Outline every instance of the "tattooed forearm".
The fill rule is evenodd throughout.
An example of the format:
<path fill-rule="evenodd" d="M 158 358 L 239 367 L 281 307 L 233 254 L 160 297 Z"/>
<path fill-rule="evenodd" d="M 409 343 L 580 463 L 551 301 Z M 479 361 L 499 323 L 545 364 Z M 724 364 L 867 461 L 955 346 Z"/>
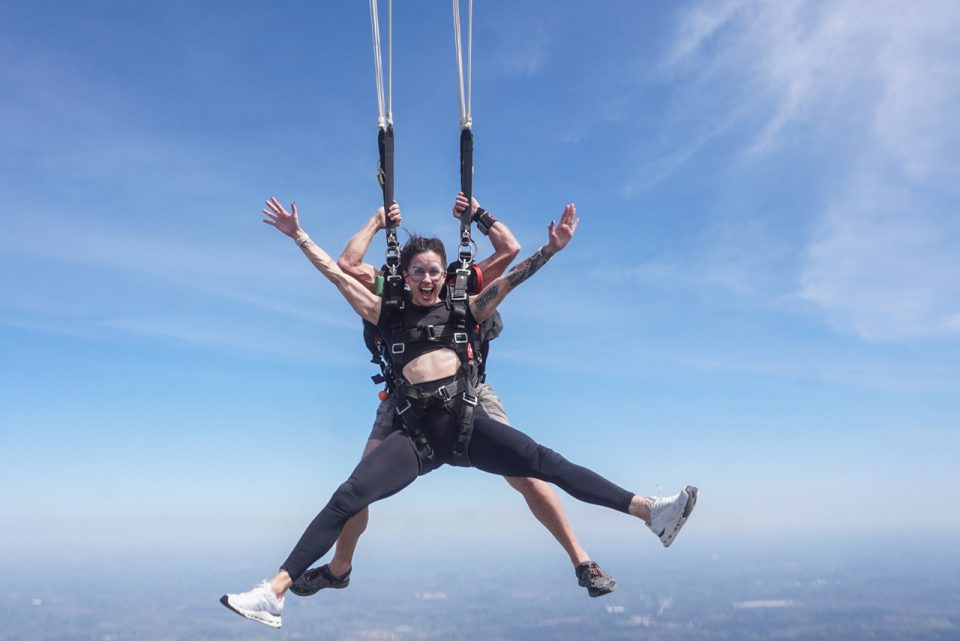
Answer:
<path fill-rule="evenodd" d="M 495 283 L 487 287 L 483 291 L 474 301 L 477 313 L 482 310 L 495 301 L 499 292 L 499 286 Z"/>
<path fill-rule="evenodd" d="M 506 276 L 507 281 L 512 289 L 527 279 L 538 271 L 547 261 L 549 257 L 545 255 L 542 248 L 535 253 L 514 267 Z"/>

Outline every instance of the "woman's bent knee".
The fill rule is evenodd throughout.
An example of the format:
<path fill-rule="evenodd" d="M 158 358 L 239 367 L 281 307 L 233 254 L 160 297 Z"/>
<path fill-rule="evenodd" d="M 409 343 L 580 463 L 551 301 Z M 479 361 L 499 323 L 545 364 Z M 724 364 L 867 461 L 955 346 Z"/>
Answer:
<path fill-rule="evenodd" d="M 368 502 L 352 477 L 339 486 L 329 501 L 328 506 L 333 512 L 345 520 L 348 519 L 367 507 Z"/>

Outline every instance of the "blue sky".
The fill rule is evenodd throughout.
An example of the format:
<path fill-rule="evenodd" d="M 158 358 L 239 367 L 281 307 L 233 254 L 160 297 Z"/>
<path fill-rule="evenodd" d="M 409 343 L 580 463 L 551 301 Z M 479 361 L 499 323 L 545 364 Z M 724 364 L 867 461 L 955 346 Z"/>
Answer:
<path fill-rule="evenodd" d="M 528 254 L 546 240 L 545 224 L 573 200 L 583 221 L 572 246 L 501 306 L 507 329 L 493 346 L 490 376 L 515 424 L 544 443 L 641 493 L 672 492 L 685 482 L 702 487 L 702 503 L 685 537 L 693 548 L 733 537 L 829 536 L 960 530 L 949 489 L 959 487 L 955 457 L 960 448 L 960 162 L 960 8 L 951 2 L 876 3 L 830 2 L 590 3 L 476 2 L 473 107 L 476 142 L 475 195 L 513 230 Z M 8 555 L 46 550 L 262 547 L 272 568 L 356 461 L 374 415 L 376 393 L 354 313 L 288 240 L 260 222 L 260 204 L 269 195 L 298 202 L 303 226 L 333 254 L 376 208 L 376 105 L 366 3 L 31 2 L 0 6 L 0 186 L 5 194 L 0 237 L 0 532 Z M 397 194 L 410 229 L 456 239 L 449 208 L 457 188 L 458 119 L 451 12 L 447 3 L 405 3 L 395 9 L 393 112 L 397 133 Z M 454 535 L 482 538 L 493 552 L 548 541 L 503 481 L 446 469 L 378 507 L 368 539 L 372 548 L 410 531 L 432 546 Z M 565 500 L 587 549 L 636 540 L 637 523 Z M 380 261 L 379 238 L 369 256 Z"/>

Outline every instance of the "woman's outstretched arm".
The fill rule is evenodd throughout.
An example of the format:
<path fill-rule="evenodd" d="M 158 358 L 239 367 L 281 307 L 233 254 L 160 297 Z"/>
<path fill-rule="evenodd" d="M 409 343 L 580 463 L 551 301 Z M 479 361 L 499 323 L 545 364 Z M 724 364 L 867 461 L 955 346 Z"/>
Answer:
<path fill-rule="evenodd" d="M 475 319 L 479 322 L 487 319 L 496 309 L 508 293 L 535 273 L 555 254 L 565 248 L 572 238 L 579 223 L 576 213 L 575 205 L 567 204 L 558 225 L 551 221 L 548 227 L 549 242 L 540 248 L 533 254 L 513 267 L 508 273 L 494 280 L 470 300 L 470 309 Z"/>
<path fill-rule="evenodd" d="M 315 267 L 335 285 L 354 310 L 364 319 L 374 324 L 379 320 L 381 300 L 358 281 L 344 272 L 331 257 L 314 242 L 299 225 L 296 203 L 291 203 L 291 210 L 289 214 L 274 196 L 266 202 L 267 207 L 262 210 L 266 217 L 263 222 L 274 227 L 284 234 L 293 239 Z"/>

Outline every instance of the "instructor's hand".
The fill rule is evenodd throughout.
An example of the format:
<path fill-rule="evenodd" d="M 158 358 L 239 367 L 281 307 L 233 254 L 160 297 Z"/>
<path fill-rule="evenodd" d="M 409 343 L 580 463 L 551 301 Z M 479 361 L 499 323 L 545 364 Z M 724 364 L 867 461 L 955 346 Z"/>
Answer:
<path fill-rule="evenodd" d="M 454 217 L 459 219 L 464 211 L 466 211 L 468 203 L 466 198 L 462 192 L 457 194 L 452 212 Z M 471 198 L 471 202 L 470 215 L 473 216 L 476 211 L 480 208 L 480 205 L 476 198 Z"/>
<path fill-rule="evenodd" d="M 402 215 L 398 203 L 394 202 L 388 210 L 387 214 L 396 227 L 402 223 Z M 376 219 L 376 226 L 378 231 L 386 228 L 386 219 L 383 207 L 379 207 L 376 211 L 374 215 Z"/>

